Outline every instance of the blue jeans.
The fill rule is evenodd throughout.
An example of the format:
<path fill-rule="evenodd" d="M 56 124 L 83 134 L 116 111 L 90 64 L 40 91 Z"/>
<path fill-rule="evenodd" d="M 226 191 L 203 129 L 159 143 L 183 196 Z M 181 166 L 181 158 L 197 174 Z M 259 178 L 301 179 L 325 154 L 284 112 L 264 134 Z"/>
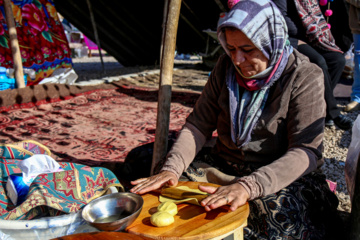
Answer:
<path fill-rule="evenodd" d="M 354 44 L 354 71 L 352 88 L 351 99 L 353 101 L 359 102 L 360 104 L 360 34 L 353 34 Z"/>

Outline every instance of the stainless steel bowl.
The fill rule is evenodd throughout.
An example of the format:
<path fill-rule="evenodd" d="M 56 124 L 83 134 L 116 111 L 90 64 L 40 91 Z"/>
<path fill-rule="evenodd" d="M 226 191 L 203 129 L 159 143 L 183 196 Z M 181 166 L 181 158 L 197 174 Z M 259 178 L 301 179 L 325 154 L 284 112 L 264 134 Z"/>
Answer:
<path fill-rule="evenodd" d="M 82 216 L 89 224 L 93 226 L 99 230 L 106 231 L 122 231 L 128 226 L 137 218 L 141 211 L 143 205 L 143 201 L 142 197 L 136 194 L 132 193 L 126 193 L 123 192 L 119 193 L 114 193 L 103 196 L 96 199 L 92 201 L 84 207 L 82 212 Z"/>

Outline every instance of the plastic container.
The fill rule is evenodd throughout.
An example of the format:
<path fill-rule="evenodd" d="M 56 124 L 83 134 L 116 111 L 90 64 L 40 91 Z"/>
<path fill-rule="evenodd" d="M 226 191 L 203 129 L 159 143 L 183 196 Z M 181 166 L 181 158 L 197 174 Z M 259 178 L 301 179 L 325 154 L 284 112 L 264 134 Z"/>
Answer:
<path fill-rule="evenodd" d="M 7 69 L 4 67 L 0 67 L 0 91 L 3 90 L 10 89 L 14 89 L 18 86 L 16 86 L 16 82 L 15 78 L 9 78 L 6 73 Z M 27 76 L 28 75 L 24 74 L 24 77 L 25 87 L 27 83 Z"/>
<path fill-rule="evenodd" d="M 75 213 L 67 214 L 59 216 L 49 217 L 43 217 L 38 219 L 30 220 L 4 220 L 0 219 L 0 240 L 4 239 L 15 240 L 40 240 L 51 239 L 73 234 L 89 232 L 98 232 L 99 230 L 92 226 L 88 223 L 82 218 L 82 210 L 78 211 L 80 212 Z M 105 194 L 109 194 L 119 192 L 115 187 L 110 187 Z"/>

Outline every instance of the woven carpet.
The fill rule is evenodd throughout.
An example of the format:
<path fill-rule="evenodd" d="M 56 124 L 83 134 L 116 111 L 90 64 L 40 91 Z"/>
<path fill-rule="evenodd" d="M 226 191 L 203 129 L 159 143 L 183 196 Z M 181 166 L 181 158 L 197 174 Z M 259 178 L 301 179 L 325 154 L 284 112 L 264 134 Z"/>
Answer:
<path fill-rule="evenodd" d="M 29 102 L 0 107 L 0 143 L 10 143 L 25 140 L 34 140 L 48 147 L 52 153 L 52 157 L 56 160 L 83 164 L 91 166 L 99 166 L 107 162 L 123 162 L 128 153 L 134 148 L 154 141 L 157 115 L 157 102 L 158 94 L 157 90 L 127 86 L 118 86 L 107 89 L 98 89 L 56 98 L 46 98 L 42 99 Z M 198 97 L 200 93 L 173 91 L 170 117 L 169 138 L 175 138 Z"/>

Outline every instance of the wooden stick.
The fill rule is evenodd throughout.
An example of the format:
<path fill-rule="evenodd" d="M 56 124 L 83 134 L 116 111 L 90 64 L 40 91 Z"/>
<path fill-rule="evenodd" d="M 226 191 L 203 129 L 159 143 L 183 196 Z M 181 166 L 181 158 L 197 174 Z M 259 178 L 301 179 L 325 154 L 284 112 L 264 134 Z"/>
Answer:
<path fill-rule="evenodd" d="M 103 59 L 101 51 L 101 47 L 100 42 L 98 35 L 96 24 L 94 16 L 92 9 L 92 4 L 91 6 L 90 0 L 87 0 L 87 4 L 89 9 L 90 15 L 91 20 L 94 32 L 96 43 L 98 47 L 100 57 L 102 68 L 102 73 L 106 73 L 105 70 Z"/>
<path fill-rule="evenodd" d="M 163 33 L 162 46 L 162 52 L 161 59 L 159 89 L 158 98 L 157 121 L 155 135 L 155 139 L 153 156 L 151 170 L 152 175 L 156 166 L 167 154 L 169 123 L 172 79 L 174 60 L 176 41 L 177 31 L 181 4 L 181 0 L 167 0 L 168 3 L 164 4 L 168 6 L 166 13 L 165 35 Z"/>
<path fill-rule="evenodd" d="M 14 65 L 14 69 L 15 77 L 17 88 L 24 88 L 25 86 L 22 61 L 20 51 L 17 35 L 14 17 L 13 14 L 10 0 L 4 0 L 4 6 L 6 18 L 7 25 L 9 30 L 10 42 L 10 43 L 12 54 Z"/>
<path fill-rule="evenodd" d="M 222 12 L 226 12 L 226 8 L 225 7 L 220 0 L 215 0 L 215 2 L 219 7 L 219 8 Z"/>
<path fill-rule="evenodd" d="M 160 67 L 162 63 L 162 61 L 161 63 L 163 56 L 163 51 L 164 45 L 163 47 L 164 41 L 165 40 L 163 40 L 165 36 L 166 32 L 166 26 L 168 11 L 168 7 L 169 1 L 165 1 L 164 4 L 163 18 L 162 27 L 163 31 L 162 32 L 162 36 L 161 40 L 162 39 L 160 51 Z"/>

